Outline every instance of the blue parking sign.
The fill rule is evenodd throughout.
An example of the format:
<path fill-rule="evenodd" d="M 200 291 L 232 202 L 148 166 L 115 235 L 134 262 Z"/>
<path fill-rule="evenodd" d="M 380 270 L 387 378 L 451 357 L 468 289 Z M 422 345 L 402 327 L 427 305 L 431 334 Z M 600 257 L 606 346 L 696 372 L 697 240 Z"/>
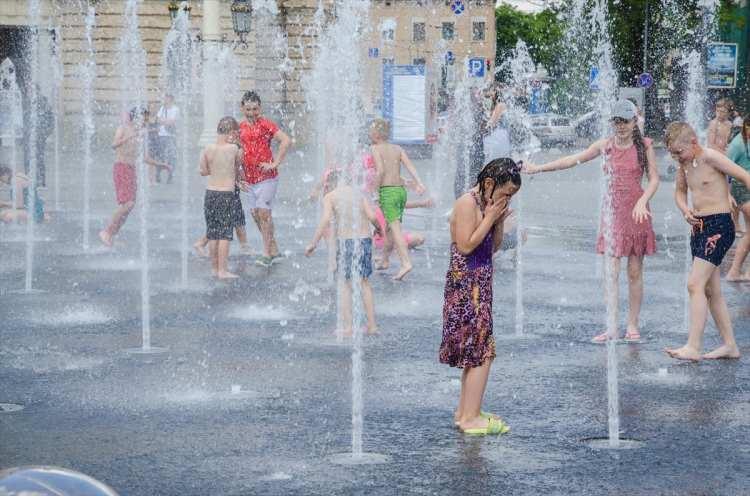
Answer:
<path fill-rule="evenodd" d="M 370 58 L 378 58 L 379 56 L 379 48 L 375 47 L 376 48 L 369 48 L 368 50 L 368 54 Z"/>
<path fill-rule="evenodd" d="M 476 77 L 480 78 L 485 76 L 485 62 L 483 58 L 471 58 L 468 63 L 469 75 L 471 77 Z"/>
<path fill-rule="evenodd" d="M 592 90 L 599 90 L 599 67 L 591 67 L 589 75 L 589 88 Z"/>
<path fill-rule="evenodd" d="M 454 14 L 459 15 L 463 12 L 465 8 L 464 4 L 462 0 L 453 0 L 450 5 L 450 7 Z"/>

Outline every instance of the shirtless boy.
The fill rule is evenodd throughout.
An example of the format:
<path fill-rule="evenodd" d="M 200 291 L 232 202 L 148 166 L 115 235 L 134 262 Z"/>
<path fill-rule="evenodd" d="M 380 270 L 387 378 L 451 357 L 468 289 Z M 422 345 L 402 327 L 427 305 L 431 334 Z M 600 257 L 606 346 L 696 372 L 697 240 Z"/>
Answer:
<path fill-rule="evenodd" d="M 235 187 L 242 171 L 243 155 L 241 148 L 233 141 L 232 135 L 238 133 L 239 125 L 233 117 L 222 117 L 217 127 L 217 139 L 215 144 L 207 145 L 201 153 L 199 171 L 202 176 L 208 176 L 206 191 L 204 201 L 204 213 L 207 227 L 206 236 L 209 241 L 209 251 L 212 263 L 212 271 L 215 276 L 221 279 L 237 278 L 238 276 L 228 271 L 229 244 L 233 237 L 234 224 L 233 215 L 236 198 Z"/>
<path fill-rule="evenodd" d="M 401 224 L 406 202 L 407 194 L 401 174 L 401 164 L 403 164 L 415 182 L 415 191 L 420 195 L 425 192 L 425 188 L 418 176 L 414 165 L 400 146 L 388 143 L 389 129 L 389 123 L 382 119 L 375 119 L 370 128 L 370 137 L 372 141 L 371 152 L 375 162 L 378 177 L 379 197 L 379 203 L 385 217 L 388 227 L 388 235 L 393 241 L 401 262 L 400 270 L 393 279 L 402 280 L 406 274 L 412 270 L 412 264 L 409 256 L 407 243 L 403 234 Z"/>
<path fill-rule="evenodd" d="M 371 230 L 373 225 L 377 231 L 378 225 L 373 208 L 364 197 L 353 188 L 348 174 L 340 170 L 333 170 L 329 175 L 328 180 L 337 186 L 323 197 L 323 213 L 311 243 L 306 247 L 305 255 L 310 257 L 327 228 L 333 223 L 337 244 L 336 255 L 336 272 L 343 271 L 344 277 L 339 279 L 339 292 L 342 296 L 341 301 L 342 324 L 345 328 L 340 332 L 346 336 L 352 336 L 352 272 L 355 271 L 360 281 L 362 299 L 367 319 L 367 334 L 377 334 L 377 326 L 375 321 L 372 289 L 368 279 L 372 273 L 372 243 Z M 355 201 L 359 204 L 355 210 Z"/>
<path fill-rule="evenodd" d="M 732 103 L 729 99 L 722 98 L 717 101 L 715 105 L 715 118 L 709 122 L 707 140 L 707 146 L 712 149 L 725 153 L 728 144 L 730 140 L 732 129 L 732 122 L 730 119 L 730 113 L 732 109 Z"/>
<path fill-rule="evenodd" d="M 113 178 L 118 206 L 109 225 L 99 233 L 100 240 L 108 247 L 112 246 L 114 237 L 124 224 L 135 205 L 137 185 L 137 175 L 136 166 L 138 155 L 142 152 L 145 163 L 150 166 L 159 166 L 163 164 L 152 158 L 148 152 L 148 148 L 144 147 L 145 131 L 145 126 L 148 116 L 148 109 L 133 108 L 129 112 L 124 123 L 117 128 L 112 146 L 116 153 L 116 157 L 113 169 Z"/>
<path fill-rule="evenodd" d="M 675 201 L 688 223 L 692 226 L 691 245 L 693 261 L 687 287 L 690 298 L 690 326 L 687 344 L 680 348 L 665 349 L 666 353 L 676 359 L 696 361 L 702 359 L 739 358 L 740 353 L 736 343 L 726 302 L 721 291 L 719 265 L 735 239 L 734 226 L 731 219 L 727 175 L 740 181 L 750 188 L 750 174 L 727 158 L 721 152 L 699 146 L 695 131 L 685 122 L 673 122 L 666 129 L 665 143 L 671 155 L 679 164 L 676 178 Z M 708 309 L 713 317 L 723 341 L 721 346 L 707 354 L 702 354 L 703 338 Z M 688 203 L 687 197 L 688 189 L 692 195 L 692 208 Z"/>

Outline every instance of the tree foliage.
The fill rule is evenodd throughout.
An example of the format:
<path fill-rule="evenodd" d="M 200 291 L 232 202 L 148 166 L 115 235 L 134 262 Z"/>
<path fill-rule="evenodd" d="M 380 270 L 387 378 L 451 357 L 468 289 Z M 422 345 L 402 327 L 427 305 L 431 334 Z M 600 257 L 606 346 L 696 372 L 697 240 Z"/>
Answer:
<path fill-rule="evenodd" d="M 497 44 L 496 59 L 498 63 L 502 62 L 515 47 L 518 39 L 523 40 L 526 44 L 530 54 L 535 63 L 544 65 L 548 69 L 554 65 L 557 59 L 557 54 L 563 37 L 564 27 L 563 23 L 559 21 L 556 10 L 547 9 L 535 14 L 522 12 L 507 4 L 503 4 L 497 8 L 495 14 L 497 37 Z"/>

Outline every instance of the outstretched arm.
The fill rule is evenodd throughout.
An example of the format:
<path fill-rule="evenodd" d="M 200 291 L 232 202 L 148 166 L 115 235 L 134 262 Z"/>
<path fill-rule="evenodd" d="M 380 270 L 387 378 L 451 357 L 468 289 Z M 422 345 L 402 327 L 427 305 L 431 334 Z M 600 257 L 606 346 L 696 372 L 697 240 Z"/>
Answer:
<path fill-rule="evenodd" d="M 589 146 L 587 149 L 575 154 L 564 157 L 542 165 L 536 165 L 529 163 L 524 163 L 522 170 L 529 174 L 533 174 L 541 172 L 547 172 L 567 169 L 594 159 L 602 153 L 602 149 L 605 148 L 606 140 L 598 140 Z"/>
<path fill-rule="evenodd" d="M 721 153 L 717 152 L 711 154 L 712 163 L 716 169 L 736 179 L 744 184 L 746 188 L 750 189 L 750 174 L 746 170 L 735 163 Z"/>
<path fill-rule="evenodd" d="M 400 159 L 416 183 L 415 191 L 420 195 L 424 193 L 426 190 L 418 175 L 415 167 L 413 163 L 403 149 L 401 149 L 400 154 Z"/>

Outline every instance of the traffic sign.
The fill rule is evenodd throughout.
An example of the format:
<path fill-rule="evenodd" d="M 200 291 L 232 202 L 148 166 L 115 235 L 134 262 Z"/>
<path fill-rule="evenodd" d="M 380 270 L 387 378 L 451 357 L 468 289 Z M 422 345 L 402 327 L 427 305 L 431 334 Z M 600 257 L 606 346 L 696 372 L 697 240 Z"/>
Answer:
<path fill-rule="evenodd" d="M 379 56 L 379 48 L 375 47 L 376 48 L 369 48 L 368 50 L 368 54 L 370 58 L 378 58 Z"/>
<path fill-rule="evenodd" d="M 455 60 L 455 56 L 453 52 L 449 50 L 445 54 L 445 62 L 450 65 L 452 65 L 453 64 Z"/>
<path fill-rule="evenodd" d="M 599 90 L 599 67 L 591 67 L 589 75 L 589 88 L 592 90 Z"/>
<path fill-rule="evenodd" d="M 450 7 L 454 14 L 458 15 L 462 14 L 465 9 L 465 6 L 462 0 L 452 0 Z"/>
<path fill-rule="evenodd" d="M 480 78 L 484 77 L 485 73 L 485 62 L 483 58 L 473 58 L 469 60 L 469 77 L 476 77 Z"/>
<path fill-rule="evenodd" d="M 639 87 L 648 88 L 652 86 L 654 81 L 653 77 L 650 73 L 646 72 L 644 72 L 638 76 L 638 85 Z"/>

